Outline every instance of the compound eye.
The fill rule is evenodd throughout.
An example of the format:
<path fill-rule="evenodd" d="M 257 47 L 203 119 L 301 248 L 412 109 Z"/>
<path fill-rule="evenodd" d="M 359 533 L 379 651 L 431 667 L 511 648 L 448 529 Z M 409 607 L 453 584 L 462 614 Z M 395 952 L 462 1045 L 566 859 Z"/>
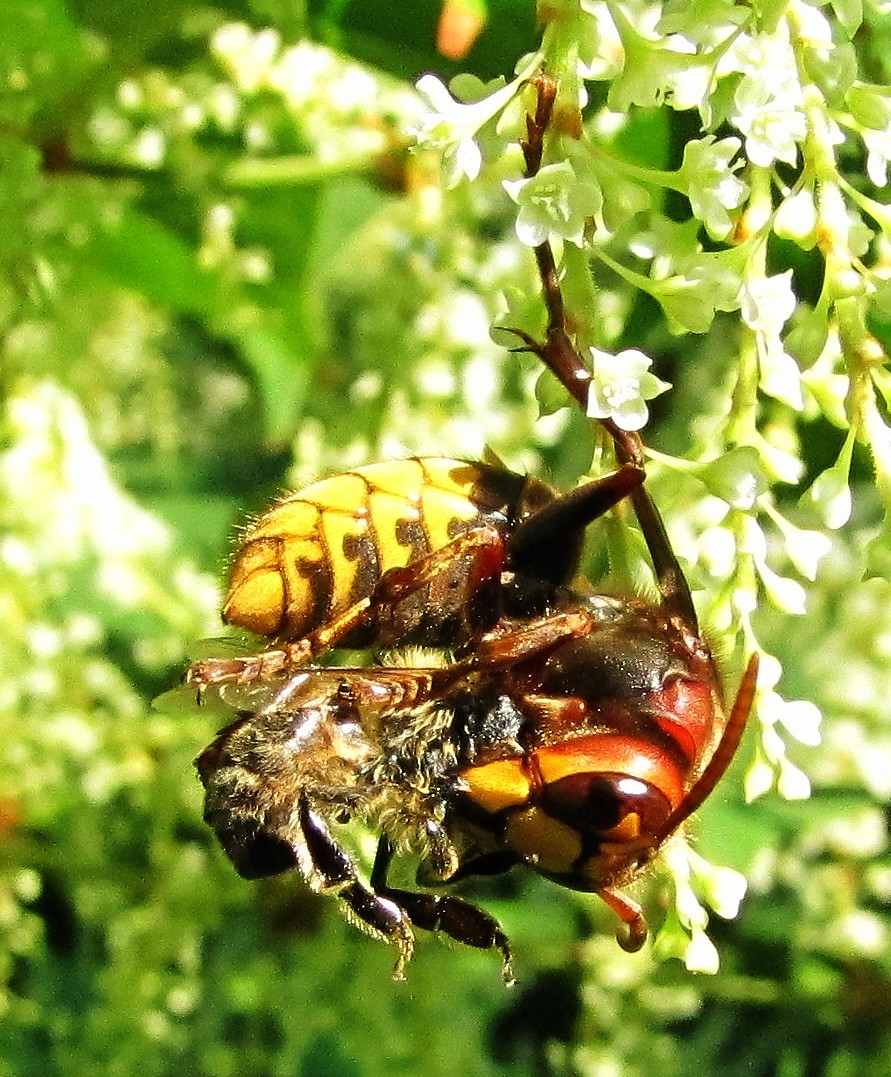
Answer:
<path fill-rule="evenodd" d="M 580 773 L 567 776 L 548 784 L 543 791 L 541 805 L 547 814 L 566 823 L 582 834 L 587 834 L 601 841 L 619 843 L 638 843 L 641 838 L 658 831 L 671 812 L 671 806 L 667 797 L 652 784 L 624 774 L 612 773 Z"/>

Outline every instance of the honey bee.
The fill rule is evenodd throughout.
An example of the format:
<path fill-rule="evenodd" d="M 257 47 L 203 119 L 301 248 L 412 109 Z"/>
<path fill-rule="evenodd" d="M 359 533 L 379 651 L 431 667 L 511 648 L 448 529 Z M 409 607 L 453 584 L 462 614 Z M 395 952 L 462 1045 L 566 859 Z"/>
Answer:
<path fill-rule="evenodd" d="M 401 979 L 414 947 L 414 928 L 439 931 L 467 945 L 501 951 L 505 981 L 513 979 L 510 941 L 494 917 L 454 894 L 395 888 L 387 880 L 393 856 L 409 851 L 419 855 L 418 886 L 444 888 L 460 879 L 525 866 L 563 886 L 600 895 L 625 924 L 620 943 L 637 951 L 648 936 L 645 913 L 620 890 L 635 878 L 713 789 L 738 747 L 754 693 L 757 663 L 752 659 L 726 718 L 720 681 L 710 650 L 700 635 L 690 593 L 638 468 L 632 464 L 561 496 L 542 483 L 490 465 L 426 458 L 371 466 L 321 481 L 272 507 L 245 535 L 234 563 L 223 615 L 229 622 L 273 638 L 273 646 L 257 655 L 196 663 L 187 679 L 237 707 L 237 717 L 199 757 L 196 764 L 206 791 L 205 816 L 239 873 L 252 878 L 296 870 L 310 889 L 338 897 L 351 921 L 397 948 L 394 976 Z M 587 525 L 629 496 L 633 499 L 661 593 L 660 602 L 600 594 L 577 577 L 580 552 Z M 306 665 L 334 646 L 405 647 L 418 644 L 450 649 L 448 655 L 361 668 Z M 377 854 L 367 882 L 337 837 L 339 823 L 360 819 L 379 835 Z"/>

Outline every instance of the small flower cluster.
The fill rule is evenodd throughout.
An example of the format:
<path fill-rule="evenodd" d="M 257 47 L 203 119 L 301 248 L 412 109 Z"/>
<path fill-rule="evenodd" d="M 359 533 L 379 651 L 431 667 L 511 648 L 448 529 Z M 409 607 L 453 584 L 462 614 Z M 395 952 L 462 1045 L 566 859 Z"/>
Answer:
<path fill-rule="evenodd" d="M 229 77 L 244 106 L 253 98 L 266 93 L 280 99 L 293 117 L 314 158 L 324 164 L 383 152 L 390 136 L 380 117 L 389 109 L 402 118 L 419 114 L 416 101 L 400 87 L 389 84 L 355 62 L 347 61 L 329 49 L 306 41 L 284 48 L 277 32 L 271 29 L 255 32 L 243 23 L 229 23 L 218 29 L 211 40 L 211 51 Z M 253 149 L 268 152 L 275 147 L 276 131 L 262 120 L 262 112 L 252 116 L 248 110 L 243 129 Z"/>
<path fill-rule="evenodd" d="M 663 861 L 674 887 L 674 901 L 654 942 L 654 951 L 662 958 L 677 957 L 693 972 L 716 973 L 719 966 L 719 953 L 705 931 L 709 919 L 704 903 L 724 919 L 735 919 L 747 888 L 746 878 L 734 869 L 713 866 L 695 852 L 684 839 L 679 837 L 672 840 L 663 853 Z"/>
<path fill-rule="evenodd" d="M 337 54 L 328 48 L 305 40 L 286 47 L 275 29 L 256 30 L 235 22 L 219 26 L 209 41 L 210 64 L 192 70 L 186 79 L 173 79 L 160 68 L 129 77 L 119 85 L 116 104 L 96 111 L 89 128 L 96 152 L 146 171 L 204 167 L 194 145 L 197 138 L 235 140 L 243 145 L 244 159 L 233 163 L 224 179 L 225 186 L 243 187 L 274 182 L 309 182 L 323 177 L 327 171 L 369 168 L 376 158 L 405 143 L 404 127 L 422 122 L 423 107 L 414 91 Z"/>
<path fill-rule="evenodd" d="M 791 269 L 772 274 L 766 269 L 765 248 L 771 232 L 793 239 L 809 250 L 821 228 L 838 237 L 838 282 L 863 272 L 864 243 L 854 221 L 837 218 L 851 209 L 814 196 L 813 176 L 818 164 L 832 166 L 844 129 L 858 133 L 869 153 L 869 177 L 884 184 L 891 136 L 891 107 L 887 91 L 853 78 L 849 48 L 838 40 L 857 29 L 856 20 L 840 25 L 803 0 L 791 0 L 771 21 L 718 2 L 698 9 L 694 20 L 682 5 L 637 4 L 633 22 L 619 5 L 593 0 L 548 4 L 542 53 L 525 58 L 511 84 L 463 86 L 460 102 L 430 75 L 418 84 L 436 111 L 418 130 L 443 151 L 448 183 L 478 176 L 482 163 L 506 152 L 523 80 L 537 67 L 561 72 L 566 84 L 561 115 L 580 109 L 588 99 L 584 82 L 610 78 L 609 113 L 594 114 L 584 129 L 565 122 L 548 142 L 545 159 L 534 175 L 503 182 L 516 207 L 516 236 L 527 246 L 574 244 L 589 251 L 628 282 L 656 299 L 676 328 L 699 334 L 708 330 L 717 312 L 740 312 L 741 323 L 752 335 L 761 391 L 799 411 L 812 404 L 831 405 L 847 387 L 816 396 L 801 374 L 799 350 L 805 339 L 801 321 L 806 315 L 792 290 Z M 642 168 L 606 152 L 598 133 L 611 115 L 658 104 L 701 111 L 704 134 L 686 145 L 682 166 L 674 173 Z M 659 187 L 679 192 L 689 200 L 691 224 L 701 226 L 713 241 L 737 240 L 723 250 L 704 250 L 695 228 L 672 228 L 652 207 Z M 617 260 L 605 247 L 620 236 L 637 256 L 651 259 L 648 276 Z M 778 197 L 772 197 L 764 172 L 779 165 L 801 169 L 798 182 L 787 188 L 777 176 Z M 831 327 L 834 313 L 828 286 L 824 305 L 810 322 L 810 348 L 820 345 L 818 318 Z M 606 381 L 592 388 L 592 414 L 603 415 L 613 374 L 605 372 Z M 634 408 L 624 398 L 616 422 L 641 414 L 648 397 L 641 393 Z M 853 343 L 837 339 L 832 365 L 851 362 Z M 737 129 L 739 136 L 718 139 L 712 130 L 722 121 Z M 891 215 L 869 206 L 886 230 Z M 602 350 L 605 340 L 581 342 Z M 565 75 L 575 62 L 575 80 Z"/>

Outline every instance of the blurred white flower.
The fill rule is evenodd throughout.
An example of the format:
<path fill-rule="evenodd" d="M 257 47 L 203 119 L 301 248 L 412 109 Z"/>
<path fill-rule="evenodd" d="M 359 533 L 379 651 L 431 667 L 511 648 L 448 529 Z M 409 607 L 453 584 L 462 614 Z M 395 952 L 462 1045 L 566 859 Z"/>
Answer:
<path fill-rule="evenodd" d="M 802 771 L 788 760 L 784 758 L 780 763 L 780 770 L 777 785 L 778 792 L 785 800 L 803 800 L 809 798 L 811 791 L 810 779 Z"/>
<path fill-rule="evenodd" d="M 888 165 L 891 158 L 891 130 L 878 131 L 874 130 L 862 130 L 861 136 L 867 149 L 867 173 L 873 184 L 880 188 L 886 187 L 888 180 Z"/>
<path fill-rule="evenodd" d="M 265 83 L 280 45 L 279 34 L 269 27 L 256 33 L 244 23 L 229 23 L 219 28 L 213 36 L 211 43 L 211 51 L 229 71 L 240 89 L 247 92 L 255 92 Z"/>
<path fill-rule="evenodd" d="M 279 91 L 292 109 L 305 108 L 319 93 L 320 85 L 324 79 L 334 77 L 336 65 L 333 55 L 325 49 L 308 42 L 303 42 L 286 50 L 269 74 L 269 85 Z M 373 85 L 368 89 L 369 99 L 373 94 Z"/>

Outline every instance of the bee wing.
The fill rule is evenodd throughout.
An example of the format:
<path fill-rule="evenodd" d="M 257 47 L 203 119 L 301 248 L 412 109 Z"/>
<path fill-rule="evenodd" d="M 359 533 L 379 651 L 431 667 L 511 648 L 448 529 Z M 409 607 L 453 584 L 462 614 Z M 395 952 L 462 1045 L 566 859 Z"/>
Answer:
<path fill-rule="evenodd" d="M 199 708 L 221 713 L 248 712 L 259 715 L 297 711 L 321 705 L 344 714 L 355 711 L 357 715 L 383 715 L 428 702 L 452 679 L 445 671 L 450 667 L 335 667 L 331 666 L 277 672 L 241 682 L 225 681 L 210 684 L 199 693 L 193 686 L 185 685 L 167 692 L 157 698 L 153 705 L 158 709 L 175 714 L 194 713 Z"/>
<path fill-rule="evenodd" d="M 198 689 L 192 684 L 185 683 L 158 696 L 152 701 L 152 708 L 175 716 L 193 716 L 197 713 L 229 715 L 234 711 L 246 711 L 261 712 L 276 704 L 283 692 L 287 693 L 290 682 L 296 677 L 293 672 L 283 672 L 239 683 L 234 681 L 223 681 Z"/>
<path fill-rule="evenodd" d="M 256 652 L 258 644 L 256 638 L 252 639 L 246 636 L 230 636 L 224 636 L 204 638 L 192 644 L 188 650 L 188 657 L 191 663 L 212 659 L 221 659 L 242 657 Z"/>
<path fill-rule="evenodd" d="M 194 687 L 184 684 L 164 692 L 153 699 L 151 705 L 153 709 L 168 715 L 185 718 L 195 715 L 198 710 L 200 702 L 198 695 Z"/>
<path fill-rule="evenodd" d="M 437 696 L 447 679 L 444 669 L 437 667 L 325 667 L 320 669 L 299 670 L 266 685 L 265 702 L 259 712 L 265 714 L 295 711 L 324 704 L 344 716 L 351 715 L 358 717 L 382 716 L 420 705 Z"/>

